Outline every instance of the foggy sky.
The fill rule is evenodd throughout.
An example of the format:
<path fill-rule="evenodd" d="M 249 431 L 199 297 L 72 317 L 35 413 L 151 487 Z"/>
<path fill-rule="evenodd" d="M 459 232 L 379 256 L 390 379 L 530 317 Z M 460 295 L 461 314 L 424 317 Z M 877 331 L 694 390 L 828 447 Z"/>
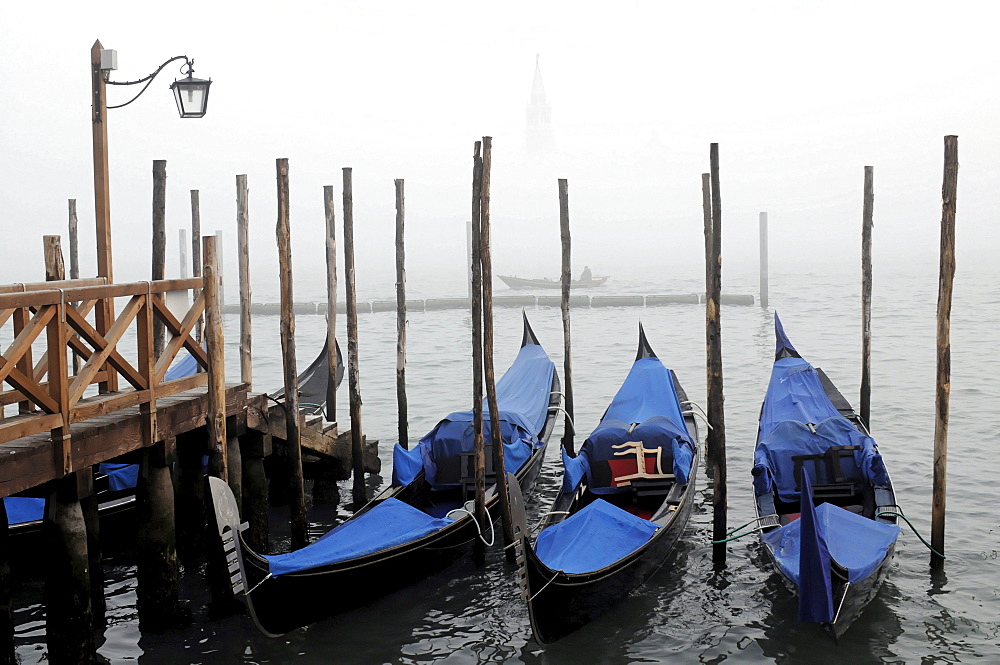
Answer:
<path fill-rule="evenodd" d="M 277 275 L 275 240 L 275 157 L 289 157 L 296 294 L 323 292 L 323 185 L 336 185 L 339 226 L 341 167 L 353 167 L 359 294 L 390 297 L 393 269 L 394 177 L 406 180 L 408 280 L 411 286 L 455 282 L 464 278 L 465 220 L 469 218 L 473 141 L 493 135 L 494 267 L 498 273 L 558 277 L 559 266 L 557 177 L 569 178 L 575 273 L 588 264 L 595 273 L 655 281 L 670 293 L 672 276 L 699 277 L 703 264 L 700 174 L 707 171 L 709 142 L 720 142 L 724 277 L 756 272 L 758 211 L 770 213 L 772 274 L 805 270 L 855 271 L 859 267 L 863 166 L 875 166 L 875 271 L 937 268 L 943 135 L 959 134 L 958 271 L 995 269 L 1000 143 L 993 29 L 979 2 L 943 7 L 912 3 L 616 3 L 598 8 L 576 3 L 206 3 L 193 8 L 108 1 L 100 8 L 26 3 L 5 9 L 0 28 L 0 220 L 5 238 L 0 283 L 42 280 L 41 234 L 67 234 L 67 198 L 79 201 L 82 275 L 95 274 L 89 60 L 94 39 L 119 52 L 114 80 L 140 79 L 174 54 L 193 56 L 197 76 L 214 79 L 206 118 L 180 121 L 168 85 L 180 73 L 170 65 L 134 105 L 109 112 L 111 207 L 116 281 L 148 279 L 153 159 L 167 159 L 168 276 L 178 276 L 177 229 L 190 226 L 189 189 L 200 189 L 203 234 L 223 230 L 229 293 L 235 294 L 235 174 L 249 174 L 254 293 L 269 293 Z M 525 116 L 536 57 L 539 53 L 557 143 L 551 154 L 536 156 L 525 150 Z M 109 104 L 122 103 L 133 89 L 109 88 Z"/>

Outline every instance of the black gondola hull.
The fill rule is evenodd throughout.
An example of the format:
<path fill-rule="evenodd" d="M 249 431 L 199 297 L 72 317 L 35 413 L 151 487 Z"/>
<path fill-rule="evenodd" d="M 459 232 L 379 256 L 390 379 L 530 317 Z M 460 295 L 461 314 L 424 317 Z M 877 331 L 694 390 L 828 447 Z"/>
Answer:
<path fill-rule="evenodd" d="M 577 630 L 605 613 L 651 577 L 662 565 L 676 545 L 685 529 L 692 510 L 695 485 L 693 476 L 684 496 L 668 524 L 660 528 L 644 546 L 604 569 L 586 574 L 567 574 L 560 571 L 553 571 L 540 561 L 530 543 L 525 549 L 529 596 L 527 601 L 533 634 L 540 644 L 550 644 Z M 692 469 L 698 468 L 696 455 Z"/>

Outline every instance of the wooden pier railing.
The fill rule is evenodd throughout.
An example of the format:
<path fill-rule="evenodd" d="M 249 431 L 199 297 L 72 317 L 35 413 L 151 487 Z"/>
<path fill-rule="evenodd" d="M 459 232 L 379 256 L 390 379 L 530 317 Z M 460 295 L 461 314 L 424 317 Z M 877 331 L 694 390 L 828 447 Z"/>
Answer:
<path fill-rule="evenodd" d="M 75 423 L 137 405 L 144 420 L 143 445 L 151 445 L 156 428 L 156 399 L 206 385 L 208 374 L 203 372 L 171 381 L 163 381 L 170 365 L 182 348 L 186 348 L 202 368 L 208 369 L 208 356 L 191 333 L 205 309 L 204 296 L 199 293 L 180 320 L 166 306 L 164 293 L 202 288 L 202 278 L 105 285 L 104 279 L 54 281 L 0 286 L 0 329 L 12 321 L 13 341 L 0 356 L 0 444 L 50 431 L 57 466 L 65 474 L 73 471 L 69 427 Z M 172 336 L 160 358 L 153 357 L 153 327 L 158 320 Z M 114 311 L 115 298 L 128 299 L 114 318 L 100 324 L 104 334 L 87 317 L 92 313 Z M 118 376 L 132 388 L 84 397 L 91 385 L 115 385 Z M 15 403 L 20 404 L 18 415 L 4 418 L 2 408 Z M 71 372 L 70 355 L 78 356 L 83 363 L 76 374 Z M 44 349 L 36 362 L 32 353 Z M 130 349 L 133 337 L 136 349 Z"/>

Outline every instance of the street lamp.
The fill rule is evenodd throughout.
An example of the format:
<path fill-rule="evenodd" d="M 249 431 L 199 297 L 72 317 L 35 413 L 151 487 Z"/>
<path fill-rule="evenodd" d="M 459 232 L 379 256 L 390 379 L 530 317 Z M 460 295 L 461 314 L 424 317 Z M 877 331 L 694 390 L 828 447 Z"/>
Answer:
<path fill-rule="evenodd" d="M 171 84 L 181 118 L 203 117 L 206 113 L 210 80 L 194 79 L 193 74 L 193 60 L 184 55 L 170 58 L 149 75 L 136 81 L 110 81 L 110 73 L 117 69 L 117 51 L 103 48 L 101 42 L 96 40 L 91 50 L 93 147 L 98 276 L 106 278 L 108 283 L 113 283 L 111 232 L 110 227 L 110 204 L 107 125 L 106 118 L 108 110 L 129 105 L 145 92 L 154 79 L 168 64 L 180 60 L 184 61 L 180 71 L 188 76 Z M 133 98 L 123 104 L 107 107 L 106 85 L 134 85 L 146 83 Z M 97 307 L 95 314 L 98 333 L 105 335 L 113 322 L 113 312 L 110 305 L 110 300 L 106 299 L 103 307 Z M 109 372 L 107 382 L 99 384 L 101 392 L 117 390 L 117 373 Z"/>

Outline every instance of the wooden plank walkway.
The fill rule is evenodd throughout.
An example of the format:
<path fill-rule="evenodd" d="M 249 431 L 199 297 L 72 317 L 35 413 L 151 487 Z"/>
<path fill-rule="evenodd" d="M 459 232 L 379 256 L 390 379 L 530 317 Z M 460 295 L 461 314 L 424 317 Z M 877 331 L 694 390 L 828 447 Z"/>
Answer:
<path fill-rule="evenodd" d="M 143 417 L 138 406 L 134 406 L 72 424 L 70 428 L 71 441 L 72 469 L 79 469 L 102 462 L 141 448 Z M 62 468 L 49 433 L 44 433 L 0 444 L 0 497 L 7 496 L 62 477 Z M 206 425 L 207 403 L 207 388 L 201 387 L 156 399 L 156 425 L 154 441 L 164 441 L 183 433 Z M 226 384 L 225 397 L 227 418 L 236 417 L 245 421 L 248 401 L 253 402 L 256 395 L 248 399 L 247 386 L 241 383 Z"/>

